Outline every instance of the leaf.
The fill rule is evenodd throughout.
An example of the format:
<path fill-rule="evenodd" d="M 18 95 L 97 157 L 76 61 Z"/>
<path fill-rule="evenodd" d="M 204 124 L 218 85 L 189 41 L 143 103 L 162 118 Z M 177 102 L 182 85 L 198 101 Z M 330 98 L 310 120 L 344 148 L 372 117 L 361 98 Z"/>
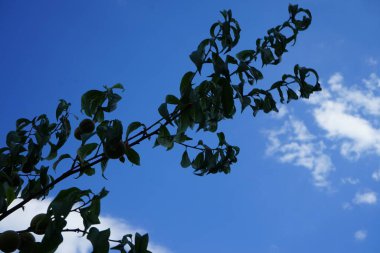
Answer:
<path fill-rule="evenodd" d="M 80 214 L 83 220 L 84 229 L 86 232 L 88 228 L 93 225 L 100 224 L 99 216 L 100 212 L 100 198 L 96 196 L 91 200 L 91 201 L 90 205 L 86 207 L 81 208 L 80 210 Z"/>
<path fill-rule="evenodd" d="M 281 88 L 277 88 L 277 90 L 279 94 L 280 98 L 280 102 L 283 103 L 284 103 L 284 99 L 283 90 L 282 92 Z"/>
<path fill-rule="evenodd" d="M 111 89 L 122 89 L 120 90 L 125 91 L 125 89 L 123 85 L 119 83 L 116 84 L 111 87 Z"/>
<path fill-rule="evenodd" d="M 142 236 L 138 233 L 136 233 L 135 236 L 135 253 L 147 253 L 148 244 L 149 242 L 149 238 L 148 234 L 142 235 Z"/>
<path fill-rule="evenodd" d="M 223 115 L 227 118 L 231 118 L 233 114 L 234 108 L 233 88 L 232 87 L 227 81 L 227 80 L 223 78 L 223 79 L 219 80 L 221 81 L 222 89 L 221 99 L 223 110 Z"/>
<path fill-rule="evenodd" d="M 222 132 L 221 132 L 217 133 L 217 135 L 219 140 L 219 144 L 217 145 L 221 146 L 225 144 L 226 144 L 225 137 L 224 133 Z"/>
<path fill-rule="evenodd" d="M 52 160 L 56 158 L 58 149 L 58 146 L 53 144 L 54 143 L 49 142 L 49 144 L 51 148 L 49 154 L 46 158 L 43 159 L 45 160 Z"/>
<path fill-rule="evenodd" d="M 17 130 L 21 130 L 22 129 L 31 123 L 31 121 L 25 118 L 21 118 L 16 121 L 16 126 Z"/>
<path fill-rule="evenodd" d="M 113 92 L 108 92 L 106 97 L 107 97 L 108 100 L 107 105 L 106 107 L 102 107 L 101 110 L 102 111 L 107 112 L 111 112 L 117 109 L 117 103 L 123 98 L 120 95 L 112 93 Z"/>
<path fill-rule="evenodd" d="M 201 73 L 202 65 L 203 65 L 203 61 L 202 56 L 203 58 L 203 52 L 199 52 L 197 49 L 196 51 L 194 51 L 190 54 L 190 58 L 195 65 L 197 69 L 198 72 Z"/>
<path fill-rule="evenodd" d="M 90 143 L 82 146 L 77 150 L 77 154 L 80 160 L 82 161 L 95 150 L 98 146 L 98 144 L 96 143 Z"/>
<path fill-rule="evenodd" d="M 187 72 L 183 77 L 181 81 L 180 88 L 180 92 L 182 97 L 184 97 L 188 96 L 191 90 L 192 82 L 192 80 L 195 75 L 195 73 L 190 71 L 191 72 Z"/>
<path fill-rule="evenodd" d="M 298 10 L 298 6 L 297 4 L 295 5 L 289 4 L 288 9 L 289 13 L 293 16 L 295 16 L 297 14 Z"/>
<path fill-rule="evenodd" d="M 127 130 L 126 134 L 126 138 L 128 138 L 130 133 L 137 129 L 138 128 L 142 126 L 146 126 L 140 122 L 133 122 L 129 124 Z"/>
<path fill-rule="evenodd" d="M 266 113 L 270 112 L 272 108 L 271 103 L 272 105 L 271 101 L 271 97 L 267 95 L 264 100 L 263 111 Z"/>
<path fill-rule="evenodd" d="M 197 50 L 192 52 L 190 55 L 190 58 L 196 66 L 199 73 L 201 73 L 201 71 L 204 59 L 205 49 L 206 46 L 209 45 L 210 41 L 209 39 L 205 39 L 199 44 Z"/>
<path fill-rule="evenodd" d="M 93 252 L 91 253 L 108 253 L 110 247 L 108 239 L 109 239 L 110 235 L 110 229 L 105 230 L 101 231 L 94 227 L 92 227 L 89 231 L 87 238 L 92 244 L 93 248 Z"/>
<path fill-rule="evenodd" d="M 249 62 L 253 60 L 255 56 L 255 51 L 253 50 L 243 50 L 236 54 L 236 58 L 237 58 L 241 61 L 247 61 Z"/>
<path fill-rule="evenodd" d="M 106 138 L 109 140 L 115 139 L 120 140 L 122 139 L 123 131 L 123 126 L 121 121 L 119 120 L 112 120 L 111 123 L 111 125 L 108 130 Z"/>
<path fill-rule="evenodd" d="M 49 181 L 48 171 L 49 167 L 43 166 L 42 165 L 39 173 L 40 175 L 40 183 L 42 187 L 46 187 L 48 185 Z"/>
<path fill-rule="evenodd" d="M 263 48 L 261 51 L 261 57 L 263 65 L 265 65 L 271 63 L 274 59 L 274 57 L 272 51 L 268 48 Z"/>
<path fill-rule="evenodd" d="M 166 103 L 162 103 L 159 107 L 158 109 L 159 113 L 163 118 L 168 119 L 169 119 L 169 113 L 167 108 L 167 104 Z"/>
<path fill-rule="evenodd" d="M 125 153 L 127 156 L 128 160 L 132 163 L 136 165 L 140 165 L 140 157 L 138 153 L 133 149 L 131 148 L 127 148 L 125 152 Z"/>
<path fill-rule="evenodd" d="M 8 207 L 13 201 L 13 199 L 14 201 L 16 197 L 15 192 L 13 187 L 9 186 L 8 186 L 6 190 L 6 196 Z"/>
<path fill-rule="evenodd" d="M 201 169 L 204 161 L 204 157 L 203 152 L 200 152 L 193 161 L 192 164 L 191 164 L 194 169 Z"/>
<path fill-rule="evenodd" d="M 214 68 L 215 74 L 219 75 L 220 74 L 224 75 L 225 77 L 229 76 L 229 72 L 228 67 L 227 65 L 219 55 L 219 54 L 213 52 L 212 55 L 213 66 Z"/>
<path fill-rule="evenodd" d="M 125 245 L 129 244 L 130 243 L 131 243 L 128 238 L 132 237 L 132 235 L 128 234 L 129 235 L 124 235 L 119 243 L 115 246 L 110 249 L 117 250 L 121 251 L 119 252 L 122 253 L 127 253 L 125 249 L 124 250 Z M 131 252 L 130 250 L 129 252 Z"/>
<path fill-rule="evenodd" d="M 182 156 L 181 162 L 181 166 L 184 168 L 186 168 L 190 166 L 191 164 L 191 163 L 190 159 L 186 150 L 185 150 Z"/>
<path fill-rule="evenodd" d="M 60 101 L 57 107 L 56 112 L 56 119 L 58 120 L 61 115 L 64 111 L 67 111 L 70 105 L 70 103 L 67 103 L 65 100 L 61 99 L 60 100 Z"/>
<path fill-rule="evenodd" d="M 92 191 L 88 190 L 83 191 L 75 187 L 74 187 L 63 190 L 62 189 L 50 204 L 47 211 L 53 213 L 55 217 L 61 217 L 66 218 L 69 213 L 70 213 L 72 208 L 74 204 L 80 201 L 83 196 L 88 196 L 88 194 Z"/>
<path fill-rule="evenodd" d="M 298 99 L 298 95 L 291 89 L 287 89 L 288 101 L 287 99 L 288 104 L 291 100 L 296 100 Z"/>
<path fill-rule="evenodd" d="M 270 89 L 271 90 L 278 88 L 279 88 L 285 84 L 285 81 L 278 81 L 274 83 L 273 83 Z"/>
<path fill-rule="evenodd" d="M 179 104 L 180 101 L 176 96 L 172 95 L 167 95 L 166 98 L 166 100 L 165 100 L 167 104 L 173 104 L 175 105 Z"/>
<path fill-rule="evenodd" d="M 109 159 L 105 159 L 101 161 L 101 165 L 102 175 L 104 178 L 104 173 L 107 166 L 108 162 Z"/>
<path fill-rule="evenodd" d="M 62 243 L 63 239 L 61 232 L 66 225 L 67 224 L 66 220 L 60 217 L 55 217 L 53 221 L 51 219 L 50 221 L 45 232 L 45 234 L 40 244 L 39 245 L 38 243 L 36 248 L 32 247 L 34 248 L 33 252 L 42 252 L 51 253 L 56 252 L 56 250 L 61 243 Z"/>
<path fill-rule="evenodd" d="M 85 111 L 84 112 L 87 116 L 92 117 L 97 112 L 99 107 L 105 102 L 106 98 L 106 92 L 104 92 L 97 90 L 90 90 L 83 94 L 81 100 L 81 111 Z"/>

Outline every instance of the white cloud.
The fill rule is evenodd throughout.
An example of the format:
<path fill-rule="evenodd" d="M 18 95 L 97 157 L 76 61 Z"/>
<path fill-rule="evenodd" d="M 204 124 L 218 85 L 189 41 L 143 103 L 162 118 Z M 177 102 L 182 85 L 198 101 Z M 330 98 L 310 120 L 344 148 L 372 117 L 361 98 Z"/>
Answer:
<path fill-rule="evenodd" d="M 359 241 L 362 241 L 366 239 L 367 235 L 367 231 L 363 230 L 359 230 L 354 233 L 354 238 Z"/>
<path fill-rule="evenodd" d="M 342 208 L 345 210 L 351 210 L 352 208 L 352 207 L 351 203 L 347 202 L 346 202 L 342 204 Z"/>
<path fill-rule="evenodd" d="M 347 85 L 342 74 L 336 72 L 328 80 L 326 85 L 322 83 L 323 90 L 314 94 L 308 99 L 303 101 L 311 107 L 307 108 L 321 131 L 317 134 L 311 133 L 303 121 L 297 120 L 289 113 L 285 114 L 285 123 L 282 129 L 267 131 L 268 143 L 266 151 L 267 155 L 275 155 L 281 163 L 289 163 L 309 169 L 313 176 L 315 184 L 321 186 L 328 186 L 328 176 L 334 168 L 328 153 L 337 149 L 344 158 L 351 160 L 357 160 L 363 156 L 372 154 L 380 156 L 380 77 L 374 73 L 370 74 L 368 78 L 363 79 L 360 85 L 351 84 Z M 341 184 L 359 184 L 359 179 L 351 178 L 346 175 L 341 178 Z M 380 170 L 373 172 L 372 177 L 375 181 L 380 181 Z M 365 196 L 376 196 L 371 194 Z"/>
<path fill-rule="evenodd" d="M 280 104 L 278 107 L 278 112 L 276 113 L 271 113 L 270 115 L 275 118 L 277 119 L 281 119 L 289 113 L 287 107 L 284 105 Z"/>
<path fill-rule="evenodd" d="M 380 154 L 380 129 L 376 128 L 376 123 L 371 116 L 380 116 L 380 96 L 376 96 L 374 92 L 368 88 L 359 90 L 353 87 L 344 85 L 344 79 L 341 74 L 337 73 L 330 77 L 328 81 L 329 87 L 324 87 L 324 91 L 320 94 L 316 94 L 308 103 L 314 105 L 313 111 L 313 115 L 319 127 L 325 131 L 328 139 L 340 142 L 340 148 L 341 154 L 350 159 L 358 159 L 362 153 L 366 152 Z M 362 81 L 368 86 L 379 86 L 380 80 L 375 74 L 371 74 L 370 79 Z"/>
<path fill-rule="evenodd" d="M 372 57 L 368 57 L 366 60 L 367 64 L 370 66 L 377 66 L 378 62 L 375 58 L 371 56 Z"/>
<path fill-rule="evenodd" d="M 365 84 L 368 89 L 373 90 L 378 89 L 380 86 L 380 78 L 375 74 L 377 73 L 371 73 L 369 77 L 369 79 L 364 79 L 362 80 L 364 84 Z"/>
<path fill-rule="evenodd" d="M 375 192 L 371 191 L 367 191 L 363 192 L 360 192 L 356 193 L 354 199 L 353 198 L 353 203 L 358 205 L 360 204 L 364 204 L 373 205 L 377 203 L 377 195 Z"/>
<path fill-rule="evenodd" d="M 377 170 L 372 173 L 372 176 L 373 180 L 378 181 L 380 181 L 380 169 Z"/>
<path fill-rule="evenodd" d="M 323 142 L 317 140 L 309 131 L 303 122 L 290 116 L 281 129 L 266 131 L 269 143 L 268 143 L 266 151 L 267 155 L 276 155 L 281 163 L 289 163 L 309 169 L 313 177 L 314 184 L 319 187 L 327 187 L 329 184 L 327 177 L 334 168 L 329 156 L 324 153 L 325 146 Z"/>
<path fill-rule="evenodd" d="M 9 230 L 22 230 L 28 228 L 31 219 L 38 213 L 45 213 L 51 200 L 47 198 L 43 201 L 33 200 L 26 205 L 24 212 L 20 209 L 13 213 L 0 223 L 0 231 Z M 121 219 L 108 216 L 100 216 L 101 224 L 96 226 L 98 229 L 103 230 L 109 228 L 111 229 L 111 239 L 121 239 L 124 234 L 134 234 L 135 232 L 146 233 L 143 229 L 134 227 L 130 225 L 125 221 Z M 92 248 L 91 244 L 85 237 L 81 237 L 81 234 L 71 233 L 63 233 L 64 239 L 63 243 L 58 247 L 57 253 L 64 253 L 68 252 L 73 253 L 86 253 L 91 252 Z M 67 224 L 66 228 L 83 228 L 82 219 L 78 213 L 70 213 L 67 219 Z M 170 251 L 164 247 L 150 241 L 149 246 L 150 250 L 155 253 L 169 253 Z M 12 205 L 16 204 L 20 201 L 15 201 Z M 37 240 L 42 236 L 36 236 Z"/>
<path fill-rule="evenodd" d="M 342 178 L 341 181 L 343 184 L 348 184 L 355 185 L 359 183 L 361 181 L 357 178 L 345 177 L 347 178 Z"/>

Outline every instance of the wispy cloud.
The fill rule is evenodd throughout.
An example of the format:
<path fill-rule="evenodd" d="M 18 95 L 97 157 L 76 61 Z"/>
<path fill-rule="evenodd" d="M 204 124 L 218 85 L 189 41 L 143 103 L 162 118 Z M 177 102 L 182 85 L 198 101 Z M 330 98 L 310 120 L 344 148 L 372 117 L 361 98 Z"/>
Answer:
<path fill-rule="evenodd" d="M 363 230 L 359 230 L 354 233 L 354 238 L 358 241 L 362 241 L 366 239 L 367 235 L 367 231 Z"/>
<path fill-rule="evenodd" d="M 0 223 L 0 231 L 9 230 L 22 230 L 28 228 L 31 219 L 37 214 L 46 212 L 51 200 L 48 198 L 42 201 L 32 200 L 26 205 L 24 211 L 19 210 L 12 214 Z M 109 216 L 100 216 L 101 224 L 96 226 L 99 229 L 103 230 L 109 228 L 111 229 L 111 234 L 110 238 L 120 240 L 124 234 L 134 234 L 135 232 L 146 233 L 143 229 L 129 225 L 125 220 Z M 58 247 L 57 253 L 64 253 L 68 252 L 73 253 L 87 253 L 91 252 L 92 247 L 90 242 L 85 237 L 81 237 L 80 234 L 72 233 L 63 233 L 64 239 L 63 243 Z M 83 228 L 82 220 L 79 213 L 71 213 L 67 219 L 67 228 Z M 166 248 L 153 242 L 154 243 L 149 242 L 150 250 L 156 253 L 170 253 L 170 251 Z M 41 238 L 41 236 L 36 236 L 37 240 Z M 17 204 L 17 200 L 13 205 Z"/>
<path fill-rule="evenodd" d="M 361 181 L 357 178 L 347 177 L 346 178 L 342 178 L 341 181 L 343 184 L 347 184 L 354 185 L 358 184 Z"/>
<path fill-rule="evenodd" d="M 329 184 L 327 177 L 334 167 L 329 156 L 324 153 L 325 146 L 323 142 L 317 140 L 309 131 L 303 122 L 293 117 L 290 117 L 281 128 L 277 130 L 275 129 L 267 131 L 268 141 L 266 152 L 269 156 L 275 155 L 281 163 L 289 163 L 309 169 L 313 177 L 314 184 L 319 187 L 327 187 Z"/>
<path fill-rule="evenodd" d="M 368 57 L 366 60 L 366 63 L 370 66 L 377 66 L 378 64 L 378 59 L 377 61 L 374 57 L 370 56 L 372 57 Z"/>
<path fill-rule="evenodd" d="M 351 210 L 352 208 L 352 207 L 351 203 L 347 202 L 346 202 L 342 204 L 342 208 L 345 210 Z"/>
<path fill-rule="evenodd" d="M 380 156 L 380 117 L 380 77 L 374 73 L 370 74 L 368 78 L 363 79 L 360 85 L 351 84 L 347 85 L 342 74 L 336 72 L 328 80 L 322 91 L 311 96 L 309 100 L 304 100 L 315 122 L 320 131 L 316 133 L 311 133 L 304 121 L 299 120 L 290 112 L 285 113 L 278 118 L 286 120 L 282 128 L 267 131 L 268 143 L 266 151 L 267 155 L 275 155 L 281 163 L 289 163 L 309 169 L 312 173 L 316 186 L 328 186 L 328 175 L 334 170 L 334 166 L 328 153 L 336 149 L 347 159 L 354 161 L 365 155 L 372 154 Z M 354 185 L 359 183 L 359 179 L 345 176 L 340 183 Z M 380 171 L 372 174 L 374 180 L 380 181 Z"/>
<path fill-rule="evenodd" d="M 359 205 L 362 204 L 373 205 L 377 203 L 377 195 L 375 192 L 371 191 L 366 191 L 364 192 L 360 192 L 356 193 L 354 198 L 352 202 L 355 204 Z"/>
<path fill-rule="evenodd" d="M 372 176 L 373 180 L 378 181 L 380 181 L 380 169 L 377 170 L 372 173 Z"/>
<path fill-rule="evenodd" d="M 278 113 L 274 113 L 268 114 L 277 119 L 282 119 L 289 113 L 287 107 L 284 105 L 279 105 L 278 108 Z"/>

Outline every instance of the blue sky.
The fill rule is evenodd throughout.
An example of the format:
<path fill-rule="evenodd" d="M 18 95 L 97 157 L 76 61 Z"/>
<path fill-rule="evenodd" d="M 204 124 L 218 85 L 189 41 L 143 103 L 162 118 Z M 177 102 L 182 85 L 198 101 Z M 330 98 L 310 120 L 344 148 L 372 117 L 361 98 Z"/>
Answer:
<path fill-rule="evenodd" d="M 320 73 L 323 91 L 308 101 L 298 101 L 282 106 L 279 114 L 260 114 L 254 119 L 248 111 L 220 125 L 230 143 L 241 147 L 240 159 L 229 175 L 194 176 L 191 171 L 180 167 L 181 147 L 168 152 L 161 148 L 151 149 L 153 143 L 143 143 L 138 148 L 142 161 L 140 167 L 112 162 L 107 170 L 107 181 L 100 176 L 67 181 L 61 187 L 75 186 L 99 190 L 104 186 L 111 192 L 102 205 L 103 221 L 114 229 L 114 237 L 124 232 L 149 231 L 155 252 L 189 253 L 194 252 L 253 252 L 268 253 L 319 252 L 372 253 L 380 252 L 380 208 L 379 204 L 380 182 L 380 70 L 380 49 L 378 45 L 380 26 L 380 2 L 373 0 L 327 1 L 327 0 L 296 2 L 312 11 L 313 19 L 311 27 L 299 36 L 297 43 L 285 56 L 279 67 L 265 67 L 263 87 L 279 79 L 283 73 L 290 73 L 296 63 L 315 68 Z M 194 68 L 188 56 L 203 38 L 207 38 L 209 26 L 219 18 L 219 10 L 230 8 L 242 27 L 241 41 L 236 51 L 253 48 L 256 38 L 263 36 L 267 30 L 288 18 L 286 1 L 131 1 L 127 0 L 61 1 L 12 1 L 0 0 L 0 105 L 1 111 L 0 142 L 4 144 L 6 132 L 13 130 L 15 119 L 46 113 L 53 118 L 58 99 L 63 98 L 72 103 L 72 111 L 81 118 L 80 97 L 85 91 L 120 82 L 127 88 L 118 109 L 110 118 L 119 118 L 126 124 L 132 121 L 153 122 L 158 118 L 157 108 L 163 101 L 166 94 L 178 94 L 179 82 L 184 73 Z M 22 216 L 16 216 L 0 225 L 1 229 L 17 226 L 23 228 L 22 217 L 26 220 L 47 206 L 46 202 L 32 204 Z M 88 252 L 88 244 L 70 236 L 61 252 Z M 79 144 L 72 139 L 65 150 L 74 150 Z M 72 218 L 73 227 L 79 219 Z"/>

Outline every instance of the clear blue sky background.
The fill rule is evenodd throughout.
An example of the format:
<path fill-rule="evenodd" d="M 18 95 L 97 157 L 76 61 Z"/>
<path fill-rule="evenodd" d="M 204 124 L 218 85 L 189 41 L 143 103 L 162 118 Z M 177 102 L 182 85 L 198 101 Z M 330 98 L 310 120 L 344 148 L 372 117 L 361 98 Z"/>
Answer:
<path fill-rule="evenodd" d="M 148 231 L 153 241 L 176 253 L 206 252 L 315 253 L 380 253 L 380 207 L 377 199 L 380 191 L 380 183 L 375 174 L 379 167 L 378 108 L 371 114 L 354 109 L 345 112 L 350 115 L 370 122 L 375 134 L 374 141 L 353 136 L 363 130 L 352 125 L 343 133 L 331 123 L 318 117 L 318 110 L 327 113 L 332 111 L 322 107 L 327 100 L 320 100 L 313 103 L 295 102 L 285 106 L 287 113 L 282 117 L 260 114 L 254 119 L 248 111 L 221 126 L 229 142 L 241 147 L 240 160 L 229 175 L 194 176 L 191 169 L 182 169 L 179 164 L 182 148 L 178 147 L 169 153 L 161 148 L 151 149 L 152 143 L 143 143 L 138 148 L 142 161 L 140 167 L 112 162 L 106 173 L 107 181 L 99 176 L 67 181 L 62 187 L 75 185 L 82 188 L 93 187 L 97 192 L 103 185 L 112 193 L 103 201 L 102 212 Z M 149 123 L 158 118 L 157 108 L 163 101 L 166 94 L 178 94 L 179 82 L 185 72 L 194 68 L 188 56 L 203 38 L 207 38 L 210 24 L 220 18 L 219 10 L 230 8 L 242 27 L 241 41 L 237 50 L 253 48 L 256 38 L 263 36 L 268 28 L 280 24 L 288 18 L 287 1 L 166 1 L 95 0 L 91 1 L 38 1 L 0 0 L 0 142 L 4 145 L 6 133 L 14 128 L 14 123 L 17 118 L 46 113 L 53 118 L 58 99 L 63 98 L 72 103 L 72 111 L 81 118 L 80 97 L 85 91 L 121 82 L 126 88 L 118 110 L 110 118 L 119 118 L 126 123 L 136 120 Z M 352 103 L 342 90 L 361 92 L 365 96 L 359 103 L 370 97 L 375 107 L 379 97 L 376 90 L 364 85 L 363 79 L 369 80 L 371 74 L 375 85 L 379 74 L 380 4 L 377 0 L 298 1 L 301 6 L 312 10 L 313 22 L 309 30 L 301 34 L 295 47 L 291 48 L 280 67 L 266 67 L 263 87 L 280 78 L 283 73 L 291 73 L 293 65 L 297 63 L 317 69 L 323 81 L 323 87 L 332 94 L 328 100 L 348 106 Z M 284 159 L 287 151 L 278 147 L 271 149 L 270 133 L 279 133 L 281 129 L 289 129 L 280 137 L 281 146 L 290 141 L 306 144 L 316 151 L 308 156 L 328 157 L 330 174 L 326 175 L 327 186 L 317 186 L 311 172 L 315 171 L 316 162 L 309 166 L 296 159 Z M 311 137 L 304 139 L 290 136 L 299 134 L 291 123 L 295 121 L 307 128 Z M 334 79 L 344 78 L 343 90 L 334 89 Z M 74 149 L 79 143 L 72 140 L 66 150 Z M 350 145 L 354 151 L 344 155 L 345 146 Z"/>

